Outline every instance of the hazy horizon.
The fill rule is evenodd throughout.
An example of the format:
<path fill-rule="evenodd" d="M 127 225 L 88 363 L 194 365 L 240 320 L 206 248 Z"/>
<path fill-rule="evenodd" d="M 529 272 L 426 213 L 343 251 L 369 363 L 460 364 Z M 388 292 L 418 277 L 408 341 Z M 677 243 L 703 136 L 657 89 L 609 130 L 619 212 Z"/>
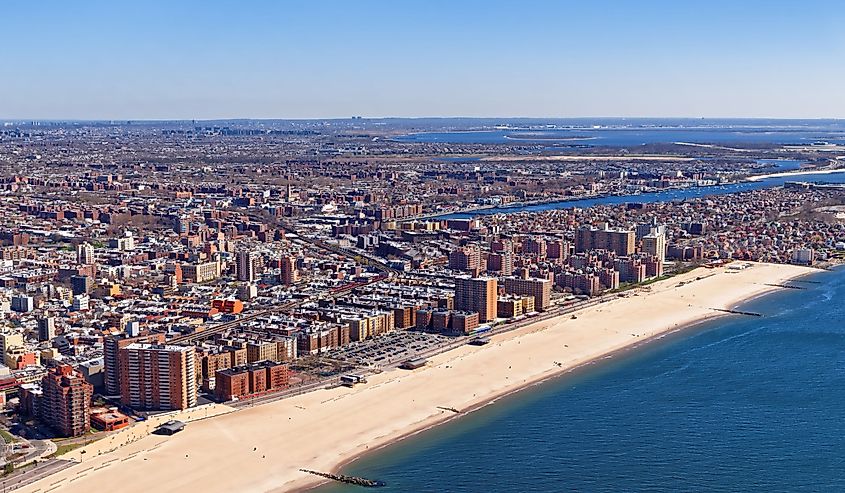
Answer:
<path fill-rule="evenodd" d="M 268 121 L 333 121 L 352 120 L 359 117 L 362 121 L 395 120 L 498 120 L 502 121 L 527 120 L 547 121 L 572 120 L 596 121 L 601 120 L 679 120 L 702 121 L 822 121 L 845 122 L 845 118 L 811 117 L 802 118 L 798 117 L 745 117 L 741 116 L 731 117 L 657 116 L 431 116 L 368 116 L 352 115 L 350 116 L 303 117 L 288 118 L 284 117 L 250 117 L 186 118 L 7 118 L 0 116 L 0 122 L 6 123 L 19 122 L 81 123 L 88 122 L 96 123 L 107 122 L 153 123 L 158 122 L 200 122 L 255 121 L 259 122 Z"/>

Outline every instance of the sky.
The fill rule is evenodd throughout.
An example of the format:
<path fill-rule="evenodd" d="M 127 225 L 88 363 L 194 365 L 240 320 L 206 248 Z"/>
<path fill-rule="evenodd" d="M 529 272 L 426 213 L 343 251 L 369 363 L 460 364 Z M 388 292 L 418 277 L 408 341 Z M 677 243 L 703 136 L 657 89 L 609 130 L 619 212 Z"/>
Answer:
<path fill-rule="evenodd" d="M 306 0 L 302 1 L 128 0 L 8 0 L 0 8 L 0 119 L 181 119 L 470 116 L 485 117 L 726 117 L 845 118 L 845 3 L 840 0 L 500 0 Z"/>

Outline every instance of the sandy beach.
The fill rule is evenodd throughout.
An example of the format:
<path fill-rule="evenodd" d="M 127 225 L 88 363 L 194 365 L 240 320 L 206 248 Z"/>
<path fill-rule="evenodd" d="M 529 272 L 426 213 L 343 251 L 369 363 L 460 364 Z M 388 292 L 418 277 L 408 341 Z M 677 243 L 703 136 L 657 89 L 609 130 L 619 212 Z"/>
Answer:
<path fill-rule="evenodd" d="M 785 265 L 753 264 L 749 268 L 737 271 L 723 268 L 699 269 L 659 282 L 638 291 L 580 311 L 575 319 L 568 315 L 539 322 L 493 338 L 488 346 L 464 346 L 432 358 L 426 367 L 414 371 L 394 370 L 370 377 L 367 384 L 352 388 L 321 390 L 284 400 L 192 421 L 182 433 L 169 437 L 146 435 L 107 453 L 97 442 L 63 457 L 81 462 L 19 490 L 23 493 L 117 491 L 121 493 L 194 489 L 205 492 L 263 492 L 300 491 L 323 481 L 299 471 L 300 467 L 320 471 L 333 471 L 356 456 L 460 415 L 438 407 L 469 411 L 507 394 L 618 351 L 706 319 L 725 315 L 720 309 L 732 308 L 740 302 L 780 288 L 769 286 L 815 271 L 809 268 Z"/>
<path fill-rule="evenodd" d="M 841 168 L 829 168 L 827 169 L 821 169 L 799 170 L 758 175 L 748 177 L 748 181 L 757 181 L 770 178 L 778 177 L 802 176 L 807 175 L 828 174 L 845 172 L 845 169 Z"/>

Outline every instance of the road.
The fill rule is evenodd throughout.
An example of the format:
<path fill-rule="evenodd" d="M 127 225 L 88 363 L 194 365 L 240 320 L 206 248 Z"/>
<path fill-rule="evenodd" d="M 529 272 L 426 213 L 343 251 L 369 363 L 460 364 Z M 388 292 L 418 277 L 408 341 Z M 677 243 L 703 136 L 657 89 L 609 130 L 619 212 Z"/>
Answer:
<path fill-rule="evenodd" d="M 72 461 L 57 459 L 53 459 L 45 461 L 16 472 L 0 481 L 3 493 L 13 491 L 20 487 L 34 482 L 49 476 L 77 463 Z"/>

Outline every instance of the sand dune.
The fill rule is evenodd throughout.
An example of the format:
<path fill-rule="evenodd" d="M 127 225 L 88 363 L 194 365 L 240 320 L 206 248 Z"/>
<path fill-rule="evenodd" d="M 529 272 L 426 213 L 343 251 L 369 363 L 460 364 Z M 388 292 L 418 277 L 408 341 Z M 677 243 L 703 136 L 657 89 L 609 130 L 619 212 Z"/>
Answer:
<path fill-rule="evenodd" d="M 81 463 L 19 490 L 25 492 L 68 492 L 119 491 L 124 493 L 156 491 L 257 492 L 300 490 L 321 481 L 298 470 L 302 468 L 329 472 L 345 461 L 409 434 L 461 415 L 437 407 L 470 410 L 498 397 L 617 351 L 704 319 L 725 314 L 714 310 L 729 308 L 744 300 L 775 289 L 764 283 L 778 283 L 813 270 L 795 266 L 755 264 L 737 273 L 723 269 L 700 269 L 652 285 L 649 290 L 578 311 L 576 320 L 568 316 L 543 321 L 494 338 L 486 347 L 465 346 L 433 358 L 427 367 L 415 371 L 395 370 L 371 377 L 369 383 L 353 389 L 342 388 L 323 390 L 194 422 L 181 433 L 171 437 L 147 436 L 107 454 L 73 454 Z"/>

